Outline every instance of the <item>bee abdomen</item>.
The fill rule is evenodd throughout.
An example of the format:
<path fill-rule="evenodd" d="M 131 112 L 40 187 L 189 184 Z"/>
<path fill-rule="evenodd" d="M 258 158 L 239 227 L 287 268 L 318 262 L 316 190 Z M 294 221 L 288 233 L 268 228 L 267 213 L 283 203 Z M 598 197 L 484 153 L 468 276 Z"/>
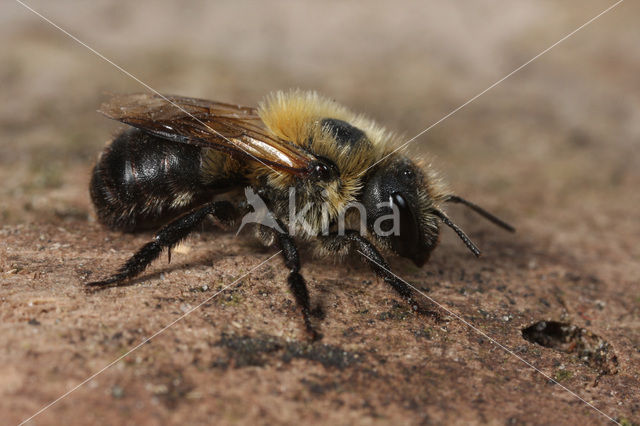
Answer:
<path fill-rule="evenodd" d="M 90 187 L 90 194 L 100 222 L 114 229 L 133 231 L 156 227 L 167 222 L 178 215 L 204 202 L 211 197 L 211 193 L 201 182 L 200 176 L 201 160 L 201 149 L 195 146 L 168 141 L 148 134 L 136 129 L 129 129 L 118 136 L 103 152 L 93 171 Z"/>

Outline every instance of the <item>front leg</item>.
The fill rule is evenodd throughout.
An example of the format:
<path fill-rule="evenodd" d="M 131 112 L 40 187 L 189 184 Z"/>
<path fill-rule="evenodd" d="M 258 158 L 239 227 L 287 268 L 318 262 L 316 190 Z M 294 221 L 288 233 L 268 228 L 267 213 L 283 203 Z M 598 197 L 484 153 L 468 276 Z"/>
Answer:
<path fill-rule="evenodd" d="M 333 234 L 319 237 L 324 249 L 330 252 L 338 252 L 346 249 L 359 252 L 365 259 L 367 263 L 377 276 L 381 278 L 397 292 L 409 305 L 416 312 L 438 318 L 437 313 L 423 308 L 415 300 L 413 296 L 415 292 L 407 284 L 392 274 L 389 266 L 382 255 L 374 245 L 367 239 L 355 231 L 346 231 L 345 235 Z"/>
<path fill-rule="evenodd" d="M 185 238 L 199 226 L 207 215 L 212 215 L 224 222 L 234 218 L 235 213 L 232 205 L 225 201 L 216 201 L 196 208 L 171 221 L 157 232 L 153 240 L 142 247 L 113 275 L 105 279 L 88 283 L 85 285 L 95 287 L 103 287 L 112 284 L 118 284 L 139 274 L 154 260 L 159 256 L 164 248 L 168 249 L 170 259 L 170 249 Z"/>

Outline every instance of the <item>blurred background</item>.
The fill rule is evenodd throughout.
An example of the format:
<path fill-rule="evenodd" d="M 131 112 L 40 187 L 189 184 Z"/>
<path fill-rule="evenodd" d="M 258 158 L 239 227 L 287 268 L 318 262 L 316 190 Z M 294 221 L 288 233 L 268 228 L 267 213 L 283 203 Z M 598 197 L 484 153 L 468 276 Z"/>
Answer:
<path fill-rule="evenodd" d="M 515 309 L 522 324 L 560 311 L 585 325 L 594 317 L 597 331 L 606 330 L 628 376 L 639 377 L 630 362 L 637 362 L 640 265 L 640 190 L 640 31 L 638 2 L 627 0 L 411 143 L 408 152 L 432 162 L 456 192 L 488 208 L 516 225 L 519 233 L 512 239 L 455 208 L 455 218 L 488 249 L 488 263 L 469 264 L 468 254 L 451 233 L 443 233 L 443 244 L 424 271 L 406 270 L 409 278 L 433 283 L 441 264 L 450 286 L 434 283 L 439 299 L 471 303 L 466 312 L 476 312 L 480 304 L 490 311 Z M 29 0 L 27 4 L 159 92 L 255 106 L 270 91 L 292 88 L 316 90 L 411 138 L 613 4 L 609 1 L 558 2 L 545 0 L 317 2 L 160 1 L 60 1 Z M 47 340 L 31 336 L 31 316 L 44 314 L 24 301 L 40 297 L 53 313 L 39 321 L 59 321 L 55 310 L 64 305 L 78 320 L 63 319 L 71 331 L 99 337 L 103 331 L 86 331 L 91 309 L 77 281 L 103 254 L 103 234 L 96 238 L 88 192 L 89 173 L 98 154 L 120 126 L 95 112 L 110 93 L 145 92 L 144 87 L 13 0 L 0 2 L 0 224 L 13 241 L 0 248 L 12 257 L 3 264 L 0 258 L 0 272 L 14 274 L 4 289 L 13 307 L 5 309 L 3 320 L 16 325 L 16 335 L 5 342 L 6 355 L 18 347 L 29 353 L 25 338 L 44 353 L 59 342 L 59 327 L 51 327 Z M 9 363 L 3 371 L 7 395 L 23 395 L 21 418 L 68 388 L 68 372 L 63 371 L 47 392 L 31 398 L 41 387 L 33 377 L 50 374 L 45 368 L 20 372 Z M 497 297 L 466 301 L 459 265 L 470 265 L 467 277 L 486 271 L 518 294 L 517 302 L 498 304 Z M 111 360 L 111 348 L 75 346 L 63 347 L 44 366 L 77 365 L 65 358 L 70 351 Z M 113 312 L 102 316 L 119 324 L 146 323 L 146 318 L 121 318 L 127 313 L 111 300 L 104 305 L 96 298 L 89 301 Z M 38 235 L 59 248 L 89 247 L 85 253 L 60 255 L 35 250 Z M 109 254 L 113 266 L 131 250 L 130 239 L 113 236 L 118 251 Z M 391 357 L 419 347 L 399 332 Z M 315 286 L 321 288 L 332 268 L 318 269 L 306 264 Z M 517 326 L 494 318 L 513 344 L 521 344 Z M 156 290 L 181 294 L 180 286 L 166 284 Z M 492 406 L 503 396 L 487 397 L 487 385 L 477 385 Z M 566 294 L 563 301 L 554 281 L 544 281 L 554 274 Z M 437 371 L 444 348 L 425 372 Z M 257 301 L 255 313 L 275 318 Z M 608 409 L 621 406 L 612 391 Z M 248 250 L 238 250 L 234 262 L 247 258 Z M 429 345 L 448 345 L 449 340 L 434 339 Z M 513 398 L 522 398 L 524 388 L 510 392 Z M 326 325 L 327 335 L 343 336 Z M 437 388 L 451 380 L 445 373 Z M 76 382 L 92 369 L 80 370 Z M 456 397 L 464 399 L 467 383 Z M 460 342 L 465 347 L 476 348 L 476 343 Z M 542 383 L 537 395 L 549 392 Z M 419 370 L 426 366 L 417 353 Z M 70 420 L 76 407 L 69 401 Z M 447 358 L 457 366 L 457 354 Z M 146 317 L 164 320 L 153 312 Z M 41 269 L 49 272 L 38 280 Z M 363 337 L 364 346 L 374 341 Z M 289 380 L 285 370 L 280 380 Z"/>

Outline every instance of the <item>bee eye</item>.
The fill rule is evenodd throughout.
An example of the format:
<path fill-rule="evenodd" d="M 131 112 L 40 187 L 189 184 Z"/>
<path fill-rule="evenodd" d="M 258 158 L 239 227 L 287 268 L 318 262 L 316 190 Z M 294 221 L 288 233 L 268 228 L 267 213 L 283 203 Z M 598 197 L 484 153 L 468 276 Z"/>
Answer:
<path fill-rule="evenodd" d="M 395 193 L 390 196 L 390 203 L 396 206 L 399 214 L 399 235 L 392 236 L 391 241 L 391 246 L 399 255 L 413 259 L 417 264 L 422 254 L 416 251 L 420 250 L 420 229 L 414 213 L 406 198 L 401 193 Z"/>
<path fill-rule="evenodd" d="M 416 175 L 415 171 L 409 168 L 404 168 L 406 169 L 401 170 L 399 174 L 399 180 L 405 184 L 406 185 L 411 186 L 416 185 Z"/>

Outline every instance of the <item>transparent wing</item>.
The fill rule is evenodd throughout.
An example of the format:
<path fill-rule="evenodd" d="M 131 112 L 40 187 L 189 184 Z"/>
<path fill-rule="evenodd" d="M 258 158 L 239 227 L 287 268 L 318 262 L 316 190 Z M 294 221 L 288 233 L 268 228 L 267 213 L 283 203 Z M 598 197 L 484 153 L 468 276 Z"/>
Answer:
<path fill-rule="evenodd" d="M 291 174 L 304 175 L 310 173 L 316 160 L 314 156 L 298 146 L 270 134 L 258 116 L 255 108 L 180 96 L 161 96 L 153 94 L 116 95 L 101 106 L 99 112 L 110 118 L 138 128 L 156 136 L 174 141 L 222 151 L 234 156 L 260 162 L 266 165 Z"/>

